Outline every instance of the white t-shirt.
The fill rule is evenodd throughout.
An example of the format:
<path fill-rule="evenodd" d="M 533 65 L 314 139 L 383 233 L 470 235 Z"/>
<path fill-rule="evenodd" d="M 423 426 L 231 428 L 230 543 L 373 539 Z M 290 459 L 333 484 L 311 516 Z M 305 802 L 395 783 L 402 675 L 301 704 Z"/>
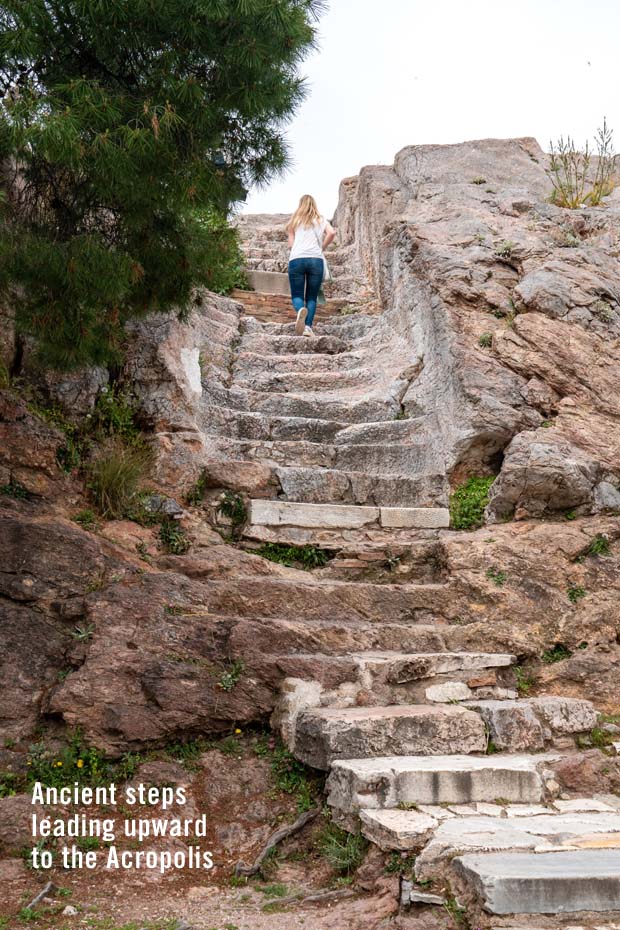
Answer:
<path fill-rule="evenodd" d="M 290 252 L 289 261 L 300 258 L 323 258 L 322 247 L 323 238 L 327 223 L 322 217 L 321 221 L 312 227 L 307 227 L 299 226 L 296 231 L 293 245 Z"/>

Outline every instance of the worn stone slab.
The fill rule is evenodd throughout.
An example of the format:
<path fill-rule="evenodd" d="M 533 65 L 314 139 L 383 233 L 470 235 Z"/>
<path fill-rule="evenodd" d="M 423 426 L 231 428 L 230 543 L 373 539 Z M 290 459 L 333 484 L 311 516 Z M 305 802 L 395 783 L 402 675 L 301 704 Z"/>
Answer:
<path fill-rule="evenodd" d="M 445 508 L 415 508 L 381 507 L 380 519 L 383 527 L 398 528 L 448 528 L 450 524 L 450 517 L 449 510 Z"/>
<path fill-rule="evenodd" d="M 571 734 L 589 731 L 597 725 L 599 715 L 593 704 L 587 700 L 557 696 L 543 696 L 526 699 L 529 705 L 537 715 L 551 730 L 555 734 Z"/>
<path fill-rule="evenodd" d="M 484 751 L 487 739 L 484 724 L 480 716 L 459 706 L 415 705 L 393 705 L 382 707 L 322 708 L 301 713 L 297 719 L 295 738 L 295 754 L 300 760 L 313 767 L 326 770 L 336 759 L 360 759 L 399 754 L 406 755 L 438 755 Z"/>
<path fill-rule="evenodd" d="M 257 293 L 290 296 L 290 285 L 287 273 L 264 271 L 259 271 L 246 269 L 245 272 L 250 288 Z"/>
<path fill-rule="evenodd" d="M 334 762 L 328 781 L 329 804 L 348 813 L 364 809 L 396 808 L 399 803 L 415 803 L 424 812 L 441 819 L 440 808 L 434 807 L 443 804 L 464 804 L 494 801 L 497 797 L 516 804 L 539 804 L 544 798 L 544 785 L 541 771 L 557 756 L 542 754 L 537 756 L 523 755 L 486 756 L 474 757 L 462 755 L 393 757 L 370 759 L 365 758 Z M 452 819 L 452 813 L 445 811 L 443 817 Z"/>
<path fill-rule="evenodd" d="M 385 851 L 398 850 L 403 851 L 421 849 L 431 836 L 432 832 L 438 825 L 438 821 L 433 817 L 418 811 L 390 810 L 360 810 L 361 832 L 366 838 Z"/>
<path fill-rule="evenodd" d="M 472 652 L 454 653 L 443 652 L 412 653 L 368 651 L 368 652 L 353 654 L 352 658 L 359 662 L 360 666 L 373 671 L 387 665 L 389 666 L 388 681 L 394 684 L 404 684 L 411 681 L 420 680 L 458 671 L 466 671 L 510 666 L 517 661 L 514 655 L 499 653 L 476 653 Z"/>
<path fill-rule="evenodd" d="M 482 715 L 488 728 L 490 736 L 497 748 L 513 752 L 542 749 L 547 741 L 555 736 L 580 733 L 588 731 L 596 725 L 598 714 L 591 702 L 580 699 L 550 696 L 524 699 L 515 702 L 498 700 L 468 701 L 463 705 L 475 710 Z"/>
<path fill-rule="evenodd" d="M 620 851 L 593 851 L 563 852 L 541 855 L 522 853 L 501 853 L 485 855 L 466 855 L 455 860 L 454 867 L 462 879 L 479 898 L 485 910 L 493 914 L 556 914 L 580 912 L 620 912 Z"/>
<path fill-rule="evenodd" d="M 401 882 L 401 891 L 400 902 L 402 906 L 408 906 L 413 904 L 445 906 L 446 902 L 443 897 L 430 893 L 421 891 L 415 887 L 412 881 L 404 879 Z"/>
<path fill-rule="evenodd" d="M 426 700 L 432 703 L 448 703 L 452 701 L 463 701 L 473 698 L 473 693 L 469 687 L 463 682 L 453 682 L 449 681 L 428 687 L 425 692 L 425 696 Z"/>
<path fill-rule="evenodd" d="M 552 851 L 563 848 L 618 848 L 620 844 L 620 813 L 609 814 L 598 812 L 575 814 L 562 814 L 547 810 L 545 815 L 500 819 L 482 816 L 458 818 L 440 824 L 431 840 L 425 847 L 416 862 L 416 875 L 421 879 L 437 872 L 440 863 L 449 861 L 457 855 L 476 852 L 492 852 L 500 850 L 525 849 L 533 851 Z"/>
<path fill-rule="evenodd" d="M 379 508 L 362 506 L 347 505 L 303 503 L 263 500 L 250 500 L 249 518 L 250 524 L 270 526 L 293 526 L 313 528 L 342 528 L 353 529 L 378 522 L 379 517 Z"/>
<path fill-rule="evenodd" d="M 568 800 L 555 800 L 553 803 L 555 808 L 562 813 L 602 812 L 606 812 L 615 813 L 616 809 L 603 801 L 592 798 L 579 798 Z"/>

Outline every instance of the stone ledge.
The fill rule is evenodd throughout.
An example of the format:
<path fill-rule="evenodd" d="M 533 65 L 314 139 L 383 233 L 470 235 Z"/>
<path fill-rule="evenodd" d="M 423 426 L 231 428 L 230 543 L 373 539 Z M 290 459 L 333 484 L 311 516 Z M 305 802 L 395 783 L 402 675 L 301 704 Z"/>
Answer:
<path fill-rule="evenodd" d="M 329 528 L 354 529 L 374 524 L 379 527 L 434 529 L 444 528 L 449 525 L 449 511 L 444 508 L 405 508 L 377 507 L 349 504 L 311 503 L 290 501 L 262 500 L 251 500 L 250 505 L 250 524 L 254 526 L 291 526 L 311 528 Z"/>

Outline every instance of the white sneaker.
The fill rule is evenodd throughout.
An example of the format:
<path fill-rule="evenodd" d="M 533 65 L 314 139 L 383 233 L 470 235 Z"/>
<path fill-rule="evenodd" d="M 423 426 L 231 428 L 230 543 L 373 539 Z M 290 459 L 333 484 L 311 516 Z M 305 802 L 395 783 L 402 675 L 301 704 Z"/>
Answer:
<path fill-rule="evenodd" d="M 311 327 L 307 326 L 305 326 L 303 333 L 303 335 L 307 337 L 311 337 L 315 335 Z"/>
<path fill-rule="evenodd" d="M 307 307 L 302 307 L 297 314 L 295 327 L 295 331 L 296 335 L 302 335 L 304 331 L 305 322 L 307 314 Z"/>

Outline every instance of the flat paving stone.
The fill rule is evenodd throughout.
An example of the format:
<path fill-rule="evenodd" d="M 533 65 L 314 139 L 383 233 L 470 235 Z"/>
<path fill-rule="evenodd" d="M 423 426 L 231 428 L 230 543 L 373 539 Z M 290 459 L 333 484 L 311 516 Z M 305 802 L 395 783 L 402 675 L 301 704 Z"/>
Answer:
<path fill-rule="evenodd" d="M 249 520 L 251 524 L 279 526 L 284 525 L 317 528 L 322 527 L 357 528 L 377 522 L 379 517 L 379 509 L 374 507 L 303 503 L 262 500 L 250 500 Z"/>
<path fill-rule="evenodd" d="M 400 756 L 373 759 L 361 758 L 334 762 L 328 781 L 329 804 L 348 813 L 364 809 L 396 808 L 400 803 L 415 803 L 425 812 L 440 818 L 441 804 L 465 804 L 494 801 L 497 797 L 514 804 L 539 804 L 544 798 L 544 785 L 541 771 L 558 756 L 547 754 L 535 755 L 505 755 L 483 756 L 449 755 L 431 757 L 423 756 Z M 453 814 L 445 810 L 444 817 L 452 819 Z"/>
<path fill-rule="evenodd" d="M 466 855 L 455 860 L 454 867 L 461 878 L 479 898 L 485 910 L 493 914 L 560 914 L 582 912 L 620 912 L 620 851 L 591 850 L 587 852 L 563 852 L 544 854 L 518 853 L 500 853 L 484 855 Z"/>
<path fill-rule="evenodd" d="M 598 848 L 609 849 L 620 848 L 620 814 L 599 813 L 562 814 L 549 811 L 545 814 L 533 817 L 497 818 L 481 816 L 459 818 L 441 823 L 416 861 L 416 874 L 418 878 L 426 878 L 437 873 L 441 865 L 462 854 L 517 850 L 549 852 L 561 849 L 581 848 L 585 850 Z M 403 832 L 407 824 L 403 820 Z"/>

